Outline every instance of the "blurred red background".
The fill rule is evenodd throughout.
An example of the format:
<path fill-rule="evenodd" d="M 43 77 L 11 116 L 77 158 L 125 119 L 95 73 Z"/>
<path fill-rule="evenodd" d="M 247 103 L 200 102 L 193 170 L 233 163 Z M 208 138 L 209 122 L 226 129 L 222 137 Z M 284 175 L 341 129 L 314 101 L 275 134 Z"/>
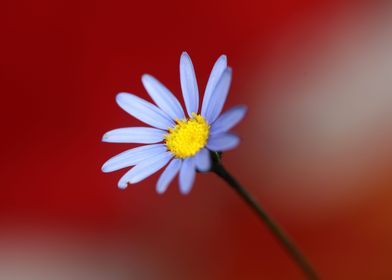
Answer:
<path fill-rule="evenodd" d="M 243 138 L 240 147 L 224 156 L 225 165 L 238 177 L 290 234 L 311 260 L 324 279 L 391 279 L 392 239 L 392 190 L 391 106 L 392 34 L 391 5 L 386 1 L 338 2 L 324 1 L 145 1 L 3 1 L 0 10 L 1 50 L 2 138 L 2 185 L 0 189 L 0 279 L 31 279 L 32 274 L 44 279 L 302 279 L 302 275 L 264 226 L 231 190 L 211 174 L 199 174 L 190 196 L 180 196 L 175 182 L 163 196 L 155 194 L 156 175 L 121 192 L 115 185 L 122 172 L 103 174 L 99 169 L 106 159 L 125 149 L 127 145 L 101 143 L 102 134 L 110 129 L 139 123 L 118 107 L 114 101 L 116 92 L 127 91 L 148 98 L 139 78 L 144 72 L 154 75 L 180 97 L 178 65 L 181 52 L 186 50 L 193 59 L 200 89 L 203 93 L 212 64 L 224 52 L 234 70 L 234 79 L 226 108 L 239 103 L 249 105 L 249 114 L 236 130 Z"/>

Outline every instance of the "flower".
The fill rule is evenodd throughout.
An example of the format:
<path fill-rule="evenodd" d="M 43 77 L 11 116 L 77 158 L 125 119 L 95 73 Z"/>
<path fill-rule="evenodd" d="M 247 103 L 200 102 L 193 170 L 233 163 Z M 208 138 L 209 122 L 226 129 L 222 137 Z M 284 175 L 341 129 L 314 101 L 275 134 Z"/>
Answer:
<path fill-rule="evenodd" d="M 176 175 L 179 173 L 179 184 L 181 193 L 186 194 L 190 192 L 195 178 L 196 170 L 204 172 L 211 168 L 211 162 L 210 151 L 226 151 L 235 147 L 239 144 L 239 137 L 227 131 L 233 127 L 242 119 L 246 112 L 246 106 L 236 106 L 221 114 L 225 102 L 228 94 L 232 76 L 232 70 L 227 65 L 227 59 L 225 55 L 221 55 L 216 62 L 211 72 L 205 91 L 200 113 L 199 109 L 199 92 L 193 65 L 188 53 L 183 52 L 180 59 L 180 82 L 186 109 L 186 114 L 176 97 L 162 84 L 149 74 L 142 75 L 142 82 L 149 95 L 156 104 L 156 106 L 130 93 L 119 93 L 116 97 L 117 104 L 129 114 L 152 127 L 132 127 L 115 129 L 104 134 L 102 141 L 116 143 L 130 143 L 147 144 L 123 152 L 109 159 L 102 167 L 102 172 L 110 172 L 133 166 L 118 182 L 118 187 L 122 189 L 126 188 L 128 183 L 136 183 L 141 181 L 166 166 L 157 183 L 156 189 L 158 193 L 163 193 Z"/>

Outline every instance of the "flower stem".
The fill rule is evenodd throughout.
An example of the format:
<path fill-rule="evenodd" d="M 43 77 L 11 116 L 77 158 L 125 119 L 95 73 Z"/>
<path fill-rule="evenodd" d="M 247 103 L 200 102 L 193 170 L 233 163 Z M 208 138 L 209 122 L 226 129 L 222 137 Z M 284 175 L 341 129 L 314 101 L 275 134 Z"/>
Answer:
<path fill-rule="evenodd" d="M 230 185 L 240 196 L 267 226 L 272 233 L 275 237 L 280 243 L 309 280 L 315 280 L 319 279 L 315 271 L 305 257 L 288 237 L 280 227 L 272 219 L 250 193 L 248 193 L 232 175 L 228 173 L 220 162 L 219 154 L 213 155 L 214 161 L 211 171 L 215 173 Z"/>

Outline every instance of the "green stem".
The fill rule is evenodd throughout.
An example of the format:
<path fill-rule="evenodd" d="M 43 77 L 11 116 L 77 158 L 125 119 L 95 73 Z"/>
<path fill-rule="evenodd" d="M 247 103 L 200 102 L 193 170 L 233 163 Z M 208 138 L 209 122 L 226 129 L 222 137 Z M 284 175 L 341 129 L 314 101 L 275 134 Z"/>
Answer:
<path fill-rule="evenodd" d="M 309 280 L 315 280 L 319 279 L 315 271 L 305 257 L 288 237 L 280 227 L 272 219 L 250 193 L 248 193 L 232 175 L 228 173 L 220 162 L 219 155 L 215 154 L 214 156 L 213 154 L 214 162 L 213 166 L 211 170 L 228 183 L 253 210 L 263 222 L 264 222 L 275 237 L 280 243 Z"/>

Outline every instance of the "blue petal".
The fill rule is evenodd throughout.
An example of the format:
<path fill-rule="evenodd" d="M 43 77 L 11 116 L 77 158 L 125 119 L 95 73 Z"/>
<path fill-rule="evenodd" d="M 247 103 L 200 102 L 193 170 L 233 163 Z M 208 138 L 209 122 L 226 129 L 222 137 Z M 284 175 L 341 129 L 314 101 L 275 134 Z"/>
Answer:
<path fill-rule="evenodd" d="M 174 124 L 170 117 L 160 109 L 154 105 L 132 94 L 126 93 L 119 93 L 116 97 L 116 101 L 121 108 L 131 115 L 143 122 L 157 128 L 166 129 Z"/>
<path fill-rule="evenodd" d="M 204 116 L 206 114 L 206 110 L 211 97 L 214 90 L 220 78 L 224 71 L 227 67 L 227 58 L 225 55 L 221 55 L 218 59 L 214 65 L 212 70 L 206 87 L 202 104 L 201 114 Z"/>
<path fill-rule="evenodd" d="M 146 159 L 161 153 L 167 150 L 166 146 L 163 144 L 154 144 L 152 145 L 146 145 L 127 150 L 113 157 L 106 161 L 102 167 L 102 172 L 110 172 L 114 171 L 137 164 Z"/>
<path fill-rule="evenodd" d="M 112 130 L 104 134 L 102 140 L 103 142 L 120 143 L 139 143 L 148 144 L 155 143 L 163 141 L 164 136 L 167 132 L 159 129 L 147 127 L 130 127 L 128 128 L 121 128 Z"/>
<path fill-rule="evenodd" d="M 211 135 L 209 139 L 207 144 L 207 148 L 213 151 L 224 151 L 229 150 L 234 148 L 238 145 L 240 141 L 238 136 L 233 134 L 227 133 L 223 133 L 219 134 Z"/>
<path fill-rule="evenodd" d="M 191 158 L 186 158 L 183 162 L 180 171 L 179 180 L 180 192 L 183 194 L 188 194 L 190 191 L 192 187 L 195 177 L 195 161 L 193 157 L 189 157 Z"/>
<path fill-rule="evenodd" d="M 195 162 L 196 166 L 199 171 L 204 172 L 209 171 L 211 167 L 211 159 L 210 154 L 208 150 L 204 148 L 196 154 L 195 158 Z"/>
<path fill-rule="evenodd" d="M 183 96 L 187 111 L 189 116 L 192 117 L 192 113 L 197 113 L 199 104 L 199 95 L 197 82 L 195 73 L 193 65 L 191 60 L 189 56 L 186 52 L 183 52 L 180 59 L 180 79 Z"/>
<path fill-rule="evenodd" d="M 242 105 L 238 105 L 228 110 L 221 115 L 211 126 L 210 133 L 212 134 L 216 134 L 228 131 L 238 123 L 239 123 L 244 116 L 247 110 L 246 106 Z"/>
<path fill-rule="evenodd" d="M 227 97 L 229 90 L 231 82 L 232 75 L 232 71 L 229 67 L 224 70 L 224 71 L 222 75 L 213 92 L 206 109 L 205 115 L 204 115 L 206 119 L 210 124 L 214 122 L 221 112 Z"/>
<path fill-rule="evenodd" d="M 118 187 L 122 189 L 126 188 L 128 182 L 132 184 L 137 183 L 141 181 L 159 170 L 168 163 L 168 161 L 172 158 L 172 154 L 168 151 L 156 155 L 155 157 L 146 159 L 138 164 L 123 175 L 120 179 L 118 183 Z"/>
<path fill-rule="evenodd" d="M 146 74 L 142 76 L 142 82 L 146 90 L 157 105 L 174 120 L 177 118 L 181 120 L 185 118 L 184 112 L 177 98 L 161 83 L 151 75 Z"/>
<path fill-rule="evenodd" d="M 168 186 L 176 175 L 180 169 L 181 165 L 181 160 L 177 159 L 173 159 L 166 168 L 161 175 L 157 183 L 157 185 L 156 189 L 159 194 L 161 194 L 165 192 Z"/>

